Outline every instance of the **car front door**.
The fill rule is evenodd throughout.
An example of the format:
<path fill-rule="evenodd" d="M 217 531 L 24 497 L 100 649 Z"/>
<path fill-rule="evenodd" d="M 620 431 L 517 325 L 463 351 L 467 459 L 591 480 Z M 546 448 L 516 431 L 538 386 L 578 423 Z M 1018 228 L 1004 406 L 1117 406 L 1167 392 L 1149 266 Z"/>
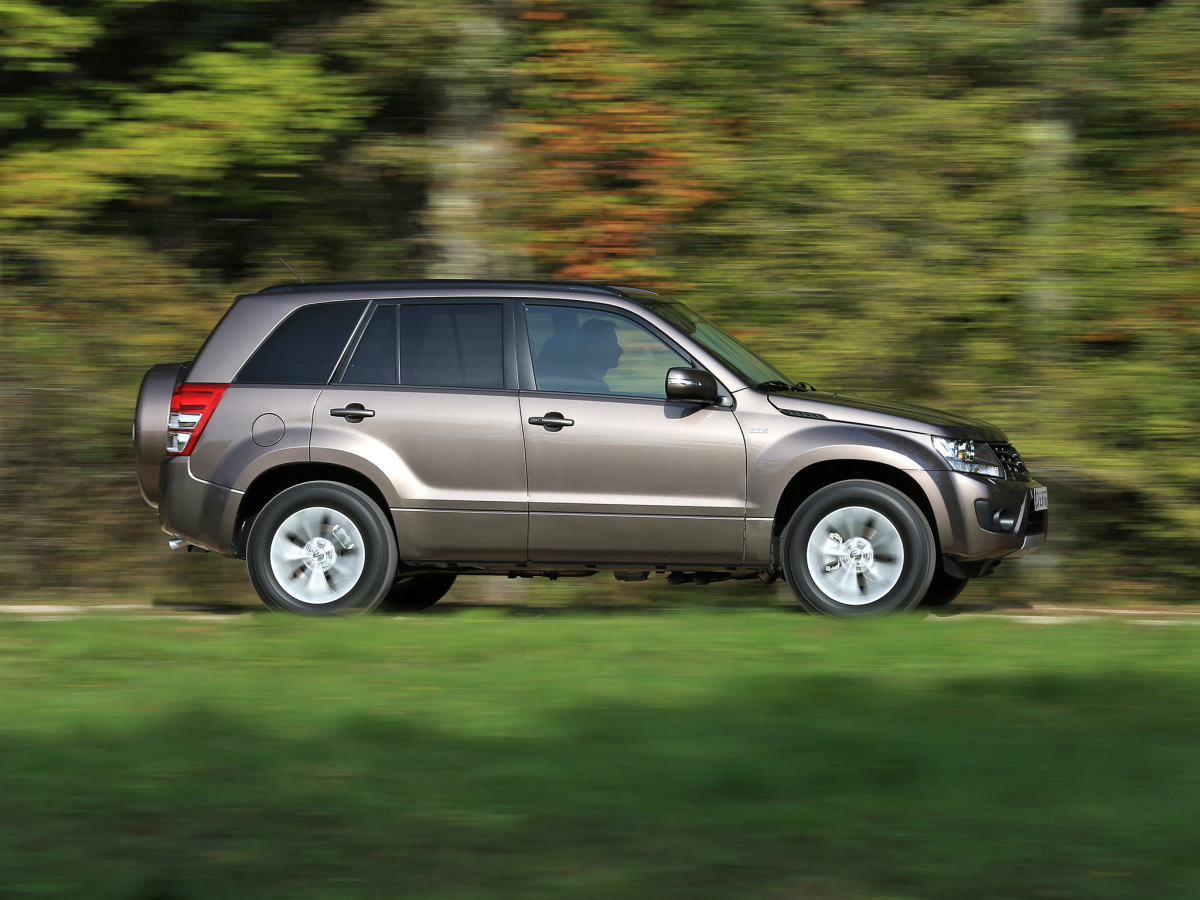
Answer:
<path fill-rule="evenodd" d="M 736 565 L 744 559 L 744 521 L 746 506 L 746 449 L 741 431 L 730 406 L 706 406 L 668 401 L 664 391 L 669 368 L 693 363 L 649 324 L 626 312 L 596 306 L 526 302 L 522 318 L 533 384 L 521 383 L 520 416 L 525 439 L 529 492 L 529 555 L 532 563 L 686 566 L 700 564 Z"/>
<path fill-rule="evenodd" d="M 527 552 L 527 513 L 525 460 L 512 345 L 511 312 L 505 301 L 451 301 L 379 304 L 346 361 L 336 383 L 323 390 L 313 415 L 311 458 L 360 470 L 387 491 L 402 561 L 524 562 Z"/>

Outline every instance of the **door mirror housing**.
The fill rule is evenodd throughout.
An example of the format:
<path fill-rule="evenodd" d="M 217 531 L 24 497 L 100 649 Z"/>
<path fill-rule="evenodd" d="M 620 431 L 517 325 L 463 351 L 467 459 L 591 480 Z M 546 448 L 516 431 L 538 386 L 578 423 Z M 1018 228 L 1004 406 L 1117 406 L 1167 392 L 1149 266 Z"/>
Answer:
<path fill-rule="evenodd" d="M 716 378 L 710 373 L 701 369 L 675 367 L 668 370 L 665 386 L 667 400 L 705 404 L 716 404 L 719 400 L 719 387 Z"/>

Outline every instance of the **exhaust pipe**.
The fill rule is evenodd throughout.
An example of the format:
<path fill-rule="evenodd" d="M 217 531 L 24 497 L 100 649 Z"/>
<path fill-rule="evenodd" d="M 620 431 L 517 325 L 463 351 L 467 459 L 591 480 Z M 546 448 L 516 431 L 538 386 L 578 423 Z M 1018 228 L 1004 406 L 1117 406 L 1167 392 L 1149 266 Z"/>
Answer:
<path fill-rule="evenodd" d="M 168 541 L 169 548 L 173 550 L 178 550 L 187 546 L 187 541 L 177 534 L 175 534 Z"/>

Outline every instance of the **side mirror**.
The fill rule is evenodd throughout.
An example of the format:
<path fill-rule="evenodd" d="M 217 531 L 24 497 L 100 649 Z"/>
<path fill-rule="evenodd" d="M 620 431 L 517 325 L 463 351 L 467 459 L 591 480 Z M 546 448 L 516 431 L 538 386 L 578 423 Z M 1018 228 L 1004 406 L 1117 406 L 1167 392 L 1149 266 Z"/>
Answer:
<path fill-rule="evenodd" d="M 706 370 L 680 367 L 675 367 L 668 370 L 665 386 L 667 400 L 707 404 L 716 404 L 719 399 L 719 388 L 716 378 Z"/>

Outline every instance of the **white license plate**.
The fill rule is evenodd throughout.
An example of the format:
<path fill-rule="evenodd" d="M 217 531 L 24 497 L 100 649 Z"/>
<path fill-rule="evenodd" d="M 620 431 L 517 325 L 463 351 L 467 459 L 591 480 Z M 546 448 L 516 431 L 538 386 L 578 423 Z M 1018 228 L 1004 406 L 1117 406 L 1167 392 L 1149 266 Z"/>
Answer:
<path fill-rule="evenodd" d="M 1032 488 L 1033 504 L 1034 511 L 1048 510 L 1048 489 L 1045 487 Z"/>

